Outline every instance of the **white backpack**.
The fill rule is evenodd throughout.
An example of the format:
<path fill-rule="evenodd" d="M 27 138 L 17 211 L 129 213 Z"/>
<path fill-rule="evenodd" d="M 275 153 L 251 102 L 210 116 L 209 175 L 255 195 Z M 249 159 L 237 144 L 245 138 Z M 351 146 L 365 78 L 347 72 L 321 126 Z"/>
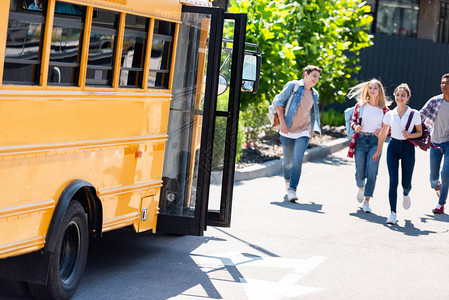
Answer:
<path fill-rule="evenodd" d="M 268 117 L 270 121 L 271 126 L 275 127 L 279 125 L 279 121 L 275 107 L 275 105 L 279 96 L 279 94 L 277 94 L 274 98 L 271 104 L 269 105 L 268 110 Z M 286 115 L 292 99 L 299 87 L 299 81 L 295 81 L 295 86 L 291 95 L 287 103 L 284 111 L 284 115 Z"/>

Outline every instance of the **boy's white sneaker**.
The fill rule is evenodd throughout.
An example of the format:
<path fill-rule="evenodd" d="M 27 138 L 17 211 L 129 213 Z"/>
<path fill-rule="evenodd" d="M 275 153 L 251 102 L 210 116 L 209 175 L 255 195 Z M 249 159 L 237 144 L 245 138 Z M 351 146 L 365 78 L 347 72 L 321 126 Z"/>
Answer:
<path fill-rule="evenodd" d="M 395 212 L 391 212 L 390 216 L 389 217 L 386 222 L 388 224 L 393 224 L 393 225 L 397 223 L 397 217 Z"/>
<path fill-rule="evenodd" d="M 409 195 L 403 195 L 403 208 L 405 209 L 409 209 L 411 205 L 411 199 Z"/>
<path fill-rule="evenodd" d="M 357 195 L 357 199 L 359 203 L 362 203 L 364 199 L 364 186 L 363 188 L 359 188 Z"/>
<path fill-rule="evenodd" d="M 289 189 L 287 193 L 287 197 L 290 202 L 294 202 L 294 201 L 298 200 L 298 198 L 295 191 L 291 189 Z"/>
<path fill-rule="evenodd" d="M 369 204 L 368 200 L 367 202 L 366 200 L 363 204 L 363 212 L 368 213 L 372 212 L 371 211 Z"/>

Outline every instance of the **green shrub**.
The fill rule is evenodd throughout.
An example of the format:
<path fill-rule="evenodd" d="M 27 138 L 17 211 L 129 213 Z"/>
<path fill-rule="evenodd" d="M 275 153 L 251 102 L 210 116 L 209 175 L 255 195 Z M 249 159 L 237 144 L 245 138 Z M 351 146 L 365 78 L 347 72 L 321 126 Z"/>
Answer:
<path fill-rule="evenodd" d="M 321 120 L 321 124 L 322 126 L 326 125 L 335 126 L 340 126 L 345 124 L 344 113 L 342 112 L 338 112 L 334 109 L 330 109 L 320 114 Z"/>
<path fill-rule="evenodd" d="M 227 120 L 229 118 L 217 116 L 215 120 L 215 126 L 214 141 L 212 159 L 212 170 L 221 170 L 223 167 L 224 158 L 224 154 L 226 150 L 226 146 L 225 142 L 226 138 Z M 239 121 L 239 125 L 237 137 L 236 162 L 239 161 L 242 150 L 242 145 L 245 140 L 245 133 L 243 129 L 243 125 Z M 229 91 L 227 91 L 218 97 L 217 104 L 217 110 L 222 111 L 227 111 L 228 105 Z"/>

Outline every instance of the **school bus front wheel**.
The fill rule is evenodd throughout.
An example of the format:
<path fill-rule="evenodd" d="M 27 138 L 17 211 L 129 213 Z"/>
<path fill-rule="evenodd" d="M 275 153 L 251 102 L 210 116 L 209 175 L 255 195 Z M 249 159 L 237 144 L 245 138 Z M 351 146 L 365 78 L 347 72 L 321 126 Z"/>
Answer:
<path fill-rule="evenodd" d="M 79 284 L 86 265 L 89 239 L 88 226 L 88 219 L 83 207 L 78 201 L 72 200 L 65 214 L 56 239 L 56 249 L 51 255 L 50 260 L 48 282 L 44 285 L 29 283 L 29 287 L 32 294 L 36 299 L 44 299 L 53 300 L 70 299 L 75 292 Z"/>

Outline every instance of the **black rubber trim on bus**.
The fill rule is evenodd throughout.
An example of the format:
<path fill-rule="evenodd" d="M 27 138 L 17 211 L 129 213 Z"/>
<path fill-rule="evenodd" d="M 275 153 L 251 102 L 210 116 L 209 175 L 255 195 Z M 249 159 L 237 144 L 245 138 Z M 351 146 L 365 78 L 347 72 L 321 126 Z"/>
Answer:
<path fill-rule="evenodd" d="M 61 194 L 55 209 L 47 232 L 45 245 L 44 248 L 44 252 L 48 252 L 50 253 L 54 252 L 57 236 L 62 220 L 70 202 L 78 192 L 84 192 L 87 197 L 89 227 L 90 235 L 96 237 L 101 236 L 102 226 L 102 208 L 100 200 L 96 194 L 96 191 L 93 185 L 88 182 L 81 180 L 75 180 L 68 185 Z"/>

